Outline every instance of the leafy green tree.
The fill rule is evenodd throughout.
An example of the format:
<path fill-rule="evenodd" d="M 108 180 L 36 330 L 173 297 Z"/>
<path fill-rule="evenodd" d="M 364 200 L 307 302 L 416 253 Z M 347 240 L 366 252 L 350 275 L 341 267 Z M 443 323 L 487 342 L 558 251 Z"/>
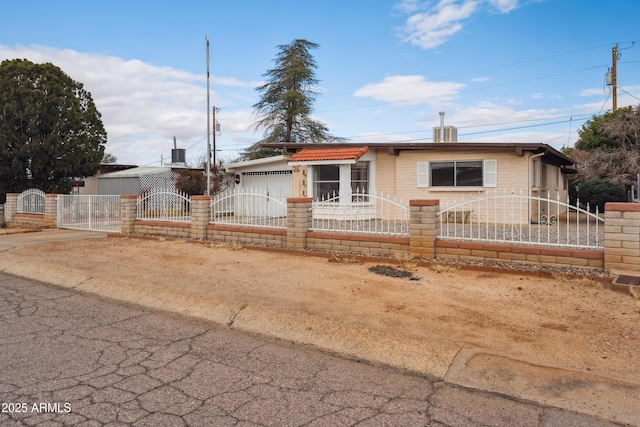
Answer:
<path fill-rule="evenodd" d="M 569 155 L 578 163 L 577 173 L 572 179 L 573 184 L 579 184 L 589 179 L 596 178 L 602 178 L 624 187 L 632 185 L 636 180 L 636 174 L 640 173 L 640 107 L 628 107 L 594 117 L 583 125 L 579 133 L 579 138 Z"/>
<path fill-rule="evenodd" d="M 318 44 L 302 39 L 296 39 L 292 43 L 278 46 L 280 51 L 274 61 L 275 67 L 267 71 L 263 76 L 267 79 L 267 83 L 255 89 L 261 94 L 260 99 L 253 107 L 257 120 L 253 126 L 264 131 L 263 139 L 248 149 L 244 156 L 245 159 L 259 158 L 274 154 L 272 150 L 267 150 L 260 147 L 261 142 L 295 142 L 302 143 L 338 141 L 342 139 L 330 135 L 326 125 L 310 117 L 317 94 L 315 88 L 319 81 L 314 71 L 318 68 L 310 50 L 318 48 Z"/>
<path fill-rule="evenodd" d="M 635 107 L 630 107 L 618 109 L 614 112 L 609 111 L 600 116 L 594 116 L 584 124 L 579 132 L 579 138 L 575 145 L 575 149 L 590 152 L 620 150 L 640 150 L 640 106 Z"/>
<path fill-rule="evenodd" d="M 89 92 L 84 89 L 82 84 L 73 80 L 59 68 L 51 63 L 35 64 L 27 60 L 16 59 L 0 62 L 0 195 L 10 192 L 20 192 L 33 186 L 47 192 L 57 192 L 64 193 L 70 190 L 68 178 L 94 175 L 103 156 L 107 137 L 98 111 Z"/>

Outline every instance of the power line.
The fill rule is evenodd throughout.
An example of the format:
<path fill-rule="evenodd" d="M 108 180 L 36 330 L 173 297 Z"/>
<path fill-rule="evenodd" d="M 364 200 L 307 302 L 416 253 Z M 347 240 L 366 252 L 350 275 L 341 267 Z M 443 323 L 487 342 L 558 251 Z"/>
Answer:
<path fill-rule="evenodd" d="M 623 88 L 618 87 L 618 89 L 619 89 L 623 92 L 635 99 L 640 100 L 640 98 L 639 98 L 623 89 Z"/>
<path fill-rule="evenodd" d="M 592 115 L 576 118 L 575 114 L 566 116 L 546 117 L 547 118 L 520 120 L 473 125 L 463 126 L 458 126 L 457 129 L 471 129 L 496 126 L 507 125 L 519 123 L 524 123 L 554 120 L 550 122 L 515 127 L 511 127 L 460 134 L 462 136 L 486 133 L 502 132 L 510 130 L 544 126 L 562 123 L 566 123 L 573 120 L 587 120 Z M 369 134 L 365 136 L 349 136 L 348 139 L 357 138 L 361 139 L 375 137 L 391 135 L 400 135 L 412 133 L 428 132 L 428 130 L 423 129 L 419 130 Z M 568 120 L 557 120 L 559 119 L 570 119 Z"/>

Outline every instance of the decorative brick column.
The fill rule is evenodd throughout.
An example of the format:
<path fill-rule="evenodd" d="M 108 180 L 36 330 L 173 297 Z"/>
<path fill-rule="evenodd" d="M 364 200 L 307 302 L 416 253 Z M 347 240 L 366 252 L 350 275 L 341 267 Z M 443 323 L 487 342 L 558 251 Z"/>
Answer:
<path fill-rule="evenodd" d="M 427 259 L 431 259 L 435 258 L 435 243 L 439 230 L 439 222 L 437 216 L 439 209 L 439 200 L 410 200 L 409 204 L 410 208 L 410 221 L 409 225 L 410 245 L 410 254 L 415 257 Z"/>
<path fill-rule="evenodd" d="M 5 220 L 8 225 L 12 225 L 15 220 L 15 216 L 17 212 L 17 199 L 20 193 L 6 193 L 5 216 Z"/>
<path fill-rule="evenodd" d="M 306 248 L 307 233 L 312 223 L 312 213 L 310 209 L 312 206 L 312 198 L 287 198 L 287 236 L 286 245 L 291 248 L 304 249 Z"/>
<path fill-rule="evenodd" d="M 134 234 L 134 222 L 136 218 L 136 203 L 138 196 L 136 195 L 121 195 L 120 198 L 121 205 L 120 208 L 121 232 L 123 234 Z"/>
<path fill-rule="evenodd" d="M 55 228 L 57 225 L 57 208 L 58 194 L 45 194 L 45 211 L 43 221 L 43 227 L 48 228 Z"/>
<path fill-rule="evenodd" d="M 605 271 L 615 273 L 631 273 L 640 271 L 640 204 L 634 203 L 606 203 L 604 216 L 605 220 L 604 227 L 604 267 Z"/>
<path fill-rule="evenodd" d="M 207 240 L 207 227 L 211 216 L 210 207 L 213 200 L 213 196 L 200 195 L 191 197 L 191 238 L 201 240 Z"/>

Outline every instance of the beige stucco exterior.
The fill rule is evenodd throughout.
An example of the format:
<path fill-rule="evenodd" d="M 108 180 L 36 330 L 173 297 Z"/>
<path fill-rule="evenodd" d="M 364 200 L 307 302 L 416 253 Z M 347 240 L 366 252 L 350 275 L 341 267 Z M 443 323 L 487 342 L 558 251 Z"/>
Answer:
<path fill-rule="evenodd" d="M 438 150 L 432 148 L 428 150 L 404 150 L 390 154 L 389 150 L 377 149 L 372 157 L 375 165 L 372 169 L 371 190 L 381 195 L 394 197 L 405 202 L 412 200 L 439 200 L 442 210 L 465 201 L 490 198 L 497 195 L 513 194 L 525 196 L 539 194 L 544 198 L 548 196 L 553 200 L 567 201 L 566 177 L 560 167 L 542 162 L 539 171 L 542 175 L 541 186 L 535 186 L 533 180 L 534 159 L 540 160 L 540 156 L 526 151 L 519 155 L 513 150 L 476 150 L 462 151 Z M 474 160 L 495 160 L 497 165 L 495 186 L 487 187 L 439 187 L 419 186 L 417 181 L 418 163 L 423 162 L 452 161 L 472 161 Z M 552 212 L 547 212 L 547 204 L 542 204 L 539 209 L 537 203 L 522 199 L 515 207 L 511 205 L 507 206 L 501 200 L 485 202 L 490 210 L 497 214 L 498 220 L 511 221 L 512 217 L 518 222 L 526 223 L 542 215 L 558 213 L 554 204 Z M 293 171 L 293 197 L 309 197 L 308 187 L 311 183 L 305 166 L 294 166 Z M 485 205 L 484 209 L 470 209 L 473 222 L 486 220 L 478 212 L 487 210 Z"/>

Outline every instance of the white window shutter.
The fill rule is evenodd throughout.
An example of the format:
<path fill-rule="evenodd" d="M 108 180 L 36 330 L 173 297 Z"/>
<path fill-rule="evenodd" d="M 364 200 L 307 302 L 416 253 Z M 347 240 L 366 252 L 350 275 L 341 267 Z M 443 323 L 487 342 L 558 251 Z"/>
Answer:
<path fill-rule="evenodd" d="M 417 187 L 429 187 L 429 162 L 417 162 Z"/>
<path fill-rule="evenodd" d="M 497 187 L 497 160 L 493 159 L 483 160 L 483 187 Z"/>

